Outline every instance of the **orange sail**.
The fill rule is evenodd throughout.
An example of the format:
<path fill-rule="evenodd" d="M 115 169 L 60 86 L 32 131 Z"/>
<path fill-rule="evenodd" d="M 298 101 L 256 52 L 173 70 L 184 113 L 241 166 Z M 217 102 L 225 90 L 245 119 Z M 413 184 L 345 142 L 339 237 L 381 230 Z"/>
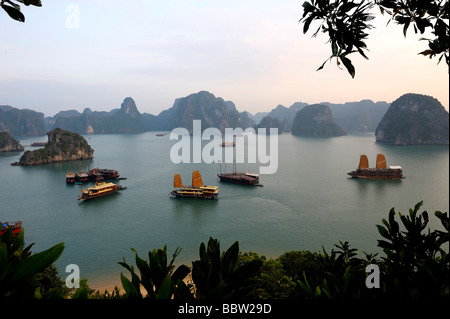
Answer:
<path fill-rule="evenodd" d="M 362 154 L 360 158 L 359 169 L 368 169 L 369 167 L 368 159 L 366 155 Z"/>
<path fill-rule="evenodd" d="M 179 174 L 175 174 L 174 177 L 174 187 L 176 187 L 181 188 L 182 186 L 182 180 L 180 175 Z"/>
<path fill-rule="evenodd" d="M 202 187 L 203 185 L 203 184 L 202 180 L 201 175 L 198 171 L 194 171 L 192 175 L 192 187 Z"/>
<path fill-rule="evenodd" d="M 384 155 L 383 154 L 379 154 L 377 155 L 376 168 L 379 169 L 385 169 L 386 167 L 386 160 Z"/>

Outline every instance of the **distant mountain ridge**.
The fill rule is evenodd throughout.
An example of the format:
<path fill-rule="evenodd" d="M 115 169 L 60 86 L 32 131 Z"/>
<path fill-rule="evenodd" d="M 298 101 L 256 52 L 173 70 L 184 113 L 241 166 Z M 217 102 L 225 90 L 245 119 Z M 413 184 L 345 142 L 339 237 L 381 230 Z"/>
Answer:
<path fill-rule="evenodd" d="M 374 102 L 370 100 L 363 100 L 359 102 L 349 102 L 342 104 L 334 104 L 327 102 L 323 102 L 319 104 L 329 106 L 333 116 L 334 121 L 345 130 L 349 132 L 373 132 L 390 105 L 386 102 Z M 284 122 L 283 131 L 290 131 L 295 117 L 298 111 L 299 111 L 310 104 L 302 102 L 296 102 L 288 108 L 280 104 L 269 112 L 263 113 L 256 113 L 253 117 L 256 123 L 260 123 L 266 116 L 270 116 L 272 118 L 277 118 Z"/>
<path fill-rule="evenodd" d="M 233 128 L 240 127 L 244 129 L 251 127 L 277 127 L 280 132 L 292 130 L 294 120 L 301 110 L 310 105 L 303 102 L 297 102 L 289 107 L 278 105 L 269 112 L 259 112 L 254 115 L 245 111 L 239 112 L 232 101 L 227 101 L 207 91 L 200 91 L 184 97 L 177 98 L 171 107 L 156 115 L 145 113 L 140 113 L 134 100 L 130 97 L 125 98 L 119 108 L 115 108 L 110 111 L 94 111 L 90 108 L 86 108 L 81 112 L 74 110 L 61 111 L 52 117 L 44 117 L 44 114 L 30 110 L 20 110 L 8 105 L 0 105 L 0 131 L 5 131 L 16 137 L 25 136 L 43 136 L 47 131 L 59 128 L 82 134 L 140 133 L 150 131 L 169 131 L 177 127 L 184 127 L 191 131 L 193 119 L 202 120 L 202 128 L 215 127 L 223 131 L 227 127 Z M 325 102 L 320 104 L 328 106 L 334 122 L 345 131 L 350 132 L 355 131 L 374 132 L 389 107 L 388 102 L 374 102 L 370 100 L 364 100 L 357 102 L 349 102 L 342 104 L 336 104 Z"/>
<path fill-rule="evenodd" d="M 0 132 L 4 131 L 9 133 L 10 135 L 18 137 L 21 136 L 39 136 L 43 135 L 47 132 L 44 120 L 44 114 L 42 113 L 26 109 L 21 110 L 7 105 L 0 105 Z"/>

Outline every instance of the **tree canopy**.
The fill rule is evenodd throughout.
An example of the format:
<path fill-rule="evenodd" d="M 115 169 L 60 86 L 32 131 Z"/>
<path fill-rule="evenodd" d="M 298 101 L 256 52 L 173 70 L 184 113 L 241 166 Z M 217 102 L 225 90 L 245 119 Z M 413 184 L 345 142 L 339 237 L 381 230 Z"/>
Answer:
<path fill-rule="evenodd" d="M 382 14 L 390 15 L 390 21 L 394 21 L 398 24 L 403 26 L 403 33 L 405 37 L 410 26 L 413 26 L 414 32 L 422 34 L 431 31 L 431 38 L 423 38 L 419 39 L 428 42 L 428 49 L 418 53 L 431 58 L 438 57 L 438 64 L 444 57 L 448 67 L 449 63 L 449 0 L 363 0 L 359 1 L 355 0 L 312 0 L 303 2 L 303 15 L 300 20 L 303 24 L 303 32 L 307 33 L 313 21 L 319 21 L 320 25 L 313 34 L 313 38 L 320 32 L 327 34 L 331 48 L 331 55 L 317 70 L 322 70 L 326 62 L 335 58 L 338 65 L 342 63 L 352 77 L 356 76 L 355 68 L 349 56 L 354 53 L 358 53 L 365 58 L 369 59 L 364 51 L 368 51 L 366 43 L 368 36 L 367 31 L 373 27 L 369 22 L 375 18 L 373 8 L 378 7 Z"/>
<path fill-rule="evenodd" d="M 20 10 L 21 8 L 19 3 L 21 3 L 25 5 L 26 6 L 32 5 L 34 6 L 41 7 L 42 5 L 40 0 L 1 0 L 0 5 L 12 19 L 16 20 L 20 22 L 25 22 L 25 17 L 21 11 Z"/>

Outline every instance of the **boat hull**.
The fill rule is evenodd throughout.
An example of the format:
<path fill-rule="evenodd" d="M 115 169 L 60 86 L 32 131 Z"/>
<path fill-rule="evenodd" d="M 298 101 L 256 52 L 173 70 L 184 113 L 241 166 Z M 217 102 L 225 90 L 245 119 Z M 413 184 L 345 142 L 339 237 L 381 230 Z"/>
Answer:
<path fill-rule="evenodd" d="M 203 186 L 201 187 L 185 187 L 177 188 L 171 191 L 171 195 L 172 195 L 178 198 L 183 198 L 206 199 L 216 199 L 218 196 L 218 188 L 215 186 Z"/>
<path fill-rule="evenodd" d="M 402 172 L 398 170 L 382 169 L 376 170 L 378 169 L 374 169 L 370 170 L 358 170 L 347 173 L 347 174 L 353 178 L 365 179 L 382 180 L 399 180 L 404 179 Z"/>
<path fill-rule="evenodd" d="M 190 193 L 182 192 L 174 190 L 174 191 L 171 192 L 171 195 L 175 196 L 177 198 L 184 198 L 203 199 L 217 199 L 218 195 L 219 194 L 214 194 L 196 193 Z"/>
<path fill-rule="evenodd" d="M 78 200 L 85 200 L 83 201 L 95 199 L 116 193 L 120 190 L 124 189 L 123 187 L 119 185 L 113 184 L 113 185 L 106 188 L 96 190 L 95 187 L 90 188 L 82 191 L 82 194 L 78 196 Z"/>
<path fill-rule="evenodd" d="M 219 181 L 224 182 L 236 184 L 243 185 L 253 186 L 259 183 L 259 178 L 250 176 L 245 174 L 227 173 L 223 174 L 217 174 Z"/>

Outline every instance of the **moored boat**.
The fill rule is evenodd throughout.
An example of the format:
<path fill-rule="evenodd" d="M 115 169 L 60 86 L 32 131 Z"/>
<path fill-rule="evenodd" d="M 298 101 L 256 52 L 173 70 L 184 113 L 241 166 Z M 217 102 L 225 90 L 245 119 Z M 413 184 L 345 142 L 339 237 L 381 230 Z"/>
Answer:
<path fill-rule="evenodd" d="M 194 171 L 192 175 L 192 185 L 187 187 L 182 184 L 182 180 L 179 174 L 174 174 L 174 188 L 170 194 L 178 198 L 189 198 L 212 199 L 216 199 L 218 196 L 218 187 L 216 186 L 203 185 L 203 181 L 202 180 L 201 175 L 198 171 Z"/>
<path fill-rule="evenodd" d="M 222 142 L 221 145 L 222 147 L 233 146 L 233 148 L 236 144 L 234 141 L 232 142 Z"/>
<path fill-rule="evenodd" d="M 13 237 L 16 237 L 20 232 L 22 228 L 22 221 L 16 221 L 12 222 L 0 222 L 0 236 L 2 236 L 8 229 L 12 229 L 12 233 Z"/>
<path fill-rule="evenodd" d="M 66 183 L 71 184 L 72 184 L 76 182 L 75 173 L 71 172 L 68 172 L 66 175 Z"/>
<path fill-rule="evenodd" d="M 120 190 L 125 189 L 125 187 L 113 183 L 102 182 L 100 183 L 96 183 L 96 185 L 92 187 L 90 187 L 81 191 L 81 195 L 78 196 L 78 200 L 88 200 L 97 198 L 105 196 L 111 194 L 116 193 Z"/>
<path fill-rule="evenodd" d="M 388 180 L 398 180 L 404 178 L 401 166 L 391 166 L 387 167 L 386 162 L 386 157 L 382 154 L 378 154 L 377 157 L 376 168 L 369 168 L 369 164 L 367 156 L 364 153 L 360 158 L 360 162 L 357 169 L 348 173 L 347 174 L 353 178 L 369 179 Z"/>
<path fill-rule="evenodd" d="M 75 178 L 76 182 L 85 182 L 89 181 L 89 176 L 87 172 L 85 172 L 81 171 L 83 172 L 78 172 L 75 174 Z"/>
<path fill-rule="evenodd" d="M 116 170 L 110 169 L 106 169 L 94 168 L 88 172 L 89 176 L 89 180 L 93 181 L 106 180 L 115 180 L 119 179 L 120 175 L 118 171 Z"/>
<path fill-rule="evenodd" d="M 39 147 L 46 146 L 47 142 L 35 142 L 30 145 L 33 147 Z"/>
<path fill-rule="evenodd" d="M 259 182 L 259 174 L 253 174 L 245 172 L 234 172 L 230 173 L 223 173 L 217 174 L 218 178 L 221 182 L 225 182 L 243 185 L 247 185 L 254 186 L 258 184 Z"/>

